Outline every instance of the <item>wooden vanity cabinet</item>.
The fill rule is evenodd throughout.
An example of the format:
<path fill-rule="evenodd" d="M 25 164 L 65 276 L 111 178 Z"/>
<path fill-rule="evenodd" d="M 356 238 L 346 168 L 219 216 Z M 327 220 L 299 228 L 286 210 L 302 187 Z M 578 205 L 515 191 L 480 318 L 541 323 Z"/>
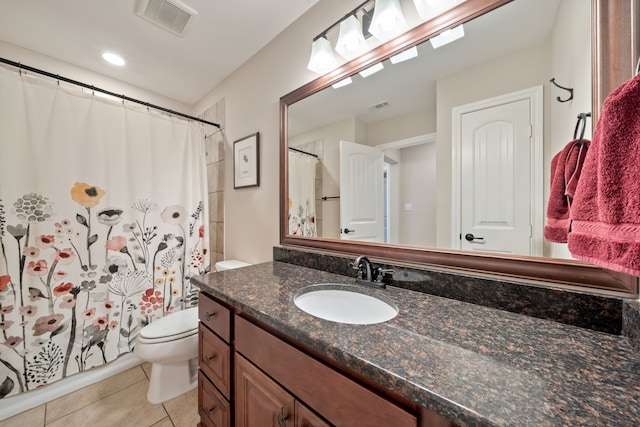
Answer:
<path fill-rule="evenodd" d="M 236 408 L 236 427 L 268 426 L 279 427 L 331 427 L 328 423 L 300 402 L 291 394 L 241 355 L 236 353 L 236 398 L 235 402 Z"/>
<path fill-rule="evenodd" d="M 243 356 L 279 384 L 295 396 L 295 400 L 303 402 L 328 421 L 330 425 L 343 426 L 376 427 L 386 426 L 403 427 L 414 427 L 418 425 L 416 416 L 359 384 L 330 367 L 267 332 L 244 318 L 235 317 L 235 349 L 241 356 L 236 355 L 236 361 Z M 236 370 L 236 419 L 238 419 L 240 406 L 238 393 L 241 389 L 238 374 Z M 285 425 L 293 426 L 293 422 Z"/>
<path fill-rule="evenodd" d="M 254 320 L 236 314 L 206 294 L 201 294 L 200 301 L 199 358 L 199 411 L 202 427 L 328 427 L 333 426 L 384 427 L 448 427 L 453 425 L 430 411 L 404 403 L 408 407 L 400 406 L 395 400 L 356 381 L 339 370 L 315 358 L 290 341 L 277 337 L 260 326 Z"/>

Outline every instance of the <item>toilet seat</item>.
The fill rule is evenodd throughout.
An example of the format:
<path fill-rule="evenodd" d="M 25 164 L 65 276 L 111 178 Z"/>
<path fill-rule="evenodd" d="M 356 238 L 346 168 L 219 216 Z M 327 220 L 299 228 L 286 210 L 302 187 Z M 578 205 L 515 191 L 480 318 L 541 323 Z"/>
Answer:
<path fill-rule="evenodd" d="M 167 316 L 163 317 L 144 327 L 137 338 L 139 343 L 161 343 L 181 339 L 198 333 L 198 307 L 190 308 L 175 312 Z"/>

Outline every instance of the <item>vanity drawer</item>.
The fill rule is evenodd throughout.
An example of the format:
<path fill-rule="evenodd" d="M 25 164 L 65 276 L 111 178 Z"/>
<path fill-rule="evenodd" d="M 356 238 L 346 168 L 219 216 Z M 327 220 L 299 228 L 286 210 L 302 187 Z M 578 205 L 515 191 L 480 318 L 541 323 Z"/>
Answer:
<path fill-rule="evenodd" d="M 199 299 L 199 317 L 200 321 L 217 334 L 226 342 L 230 342 L 230 324 L 231 314 L 230 310 L 212 299 L 202 292 Z"/>
<path fill-rule="evenodd" d="M 346 426 L 376 426 L 417 427 L 417 417 L 403 409 L 391 401 L 384 398 L 323 363 L 295 348 L 245 319 L 235 316 L 235 350 L 242 354 L 278 383 L 310 407 L 333 425 Z"/>
<path fill-rule="evenodd" d="M 227 344 L 201 324 L 199 325 L 199 366 L 202 371 L 218 388 L 222 394 L 229 398 L 230 394 L 230 346 Z"/>
<path fill-rule="evenodd" d="M 202 425 L 208 427 L 230 427 L 230 406 L 228 401 L 226 400 L 203 374 L 201 370 L 198 373 L 198 411 L 201 418 Z"/>

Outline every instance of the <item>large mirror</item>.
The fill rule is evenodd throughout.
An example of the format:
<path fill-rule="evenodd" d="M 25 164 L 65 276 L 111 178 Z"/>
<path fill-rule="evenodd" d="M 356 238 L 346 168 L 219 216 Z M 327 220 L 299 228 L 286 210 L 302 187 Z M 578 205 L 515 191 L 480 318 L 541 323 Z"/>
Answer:
<path fill-rule="evenodd" d="M 564 245 L 549 244 L 542 238 L 549 160 L 572 138 L 578 113 L 591 112 L 595 124 L 603 97 L 632 73 L 631 32 L 635 2 L 617 2 L 613 8 L 604 1 L 593 1 L 591 9 L 584 1 L 536 0 L 495 1 L 469 0 L 407 33 L 281 99 L 281 243 L 288 244 L 509 276 L 527 280 L 540 280 L 634 293 L 638 283 L 632 278 L 571 260 Z M 485 152 L 484 176 L 466 176 L 468 157 L 463 146 L 465 127 L 476 115 L 497 114 L 520 112 L 524 121 L 532 122 L 530 146 L 520 164 L 506 166 L 521 171 L 522 182 L 507 182 L 509 188 L 501 188 L 504 160 L 494 153 Z M 465 37 L 436 49 L 430 41 L 434 35 L 463 23 Z M 384 215 L 375 224 L 349 223 L 349 217 L 361 217 L 374 199 L 383 205 Z M 568 93 L 548 82 L 551 77 L 566 78 L 574 90 L 573 99 L 565 103 Z M 388 59 L 415 45 L 418 56 L 403 62 Z M 348 157 L 355 152 L 360 159 L 368 152 L 373 163 L 359 169 Z M 489 225 L 481 229 L 476 216 L 468 223 L 468 211 L 483 211 Z M 521 227 L 520 236 L 495 234 L 505 220 L 509 230 Z M 523 196 L 502 205 L 494 203 L 503 193 Z M 365 78 L 360 72 L 380 62 L 385 68 Z M 374 165 L 381 170 L 373 175 L 358 175 L 357 170 L 370 170 Z M 340 87 L 338 83 L 350 75 L 352 84 Z M 314 168 L 313 182 L 305 171 Z M 315 192 L 312 203 L 303 196 Z M 602 66 L 606 54 L 609 66 Z"/>

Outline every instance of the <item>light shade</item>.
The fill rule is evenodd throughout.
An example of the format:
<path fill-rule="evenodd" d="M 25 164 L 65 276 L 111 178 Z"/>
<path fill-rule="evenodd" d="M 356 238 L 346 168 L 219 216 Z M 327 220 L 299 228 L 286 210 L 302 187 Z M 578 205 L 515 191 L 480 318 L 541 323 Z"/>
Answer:
<path fill-rule="evenodd" d="M 365 78 L 376 73 L 381 70 L 384 69 L 382 62 L 379 62 L 366 69 L 359 72 L 360 75 L 364 78 Z"/>
<path fill-rule="evenodd" d="M 418 56 L 417 46 L 410 47 L 412 48 L 407 49 L 402 52 L 391 57 L 390 56 L 390 61 L 392 64 L 396 64 L 413 58 Z"/>
<path fill-rule="evenodd" d="M 352 83 L 352 81 L 351 77 L 348 77 L 332 85 L 333 88 L 337 89 L 341 87 L 346 86 Z"/>
<path fill-rule="evenodd" d="M 307 68 L 310 70 L 319 74 L 323 74 L 337 67 L 338 63 L 333 53 L 330 42 L 324 37 L 320 37 L 313 42 L 311 56 Z"/>
<path fill-rule="evenodd" d="M 437 48 L 461 38 L 464 36 L 464 29 L 462 24 L 458 26 L 450 29 L 449 29 L 438 35 L 430 39 L 430 41 L 434 49 Z"/>
<path fill-rule="evenodd" d="M 368 31 L 381 41 L 387 41 L 397 36 L 406 31 L 408 27 L 400 6 L 398 0 L 375 0 L 374 12 L 371 24 Z"/>
<path fill-rule="evenodd" d="M 335 49 L 340 55 L 349 60 L 359 56 L 367 50 L 367 46 L 360 23 L 354 15 L 351 15 L 341 22 L 339 34 Z"/>

